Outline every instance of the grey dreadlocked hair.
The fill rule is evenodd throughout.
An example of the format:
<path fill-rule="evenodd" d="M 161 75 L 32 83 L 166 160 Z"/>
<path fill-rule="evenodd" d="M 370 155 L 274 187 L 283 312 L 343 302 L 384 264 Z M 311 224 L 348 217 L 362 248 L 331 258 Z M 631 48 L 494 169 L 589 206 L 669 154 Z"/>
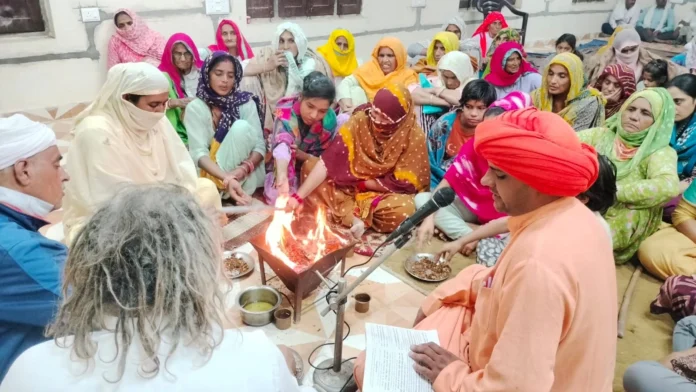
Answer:
<path fill-rule="evenodd" d="M 114 330 L 117 350 L 114 360 L 118 357 L 118 379 L 107 382 L 119 382 L 124 373 L 127 355 L 135 335 L 139 337 L 150 363 L 141 365 L 139 372 L 148 378 L 159 374 L 161 364 L 157 354 L 165 329 L 168 342 L 173 342 L 163 367 L 181 342 L 199 347 L 202 354 L 209 358 L 222 339 L 222 324 L 223 294 L 217 282 L 221 276 L 220 232 L 187 189 L 178 186 L 161 184 L 129 187 L 120 192 L 108 203 L 97 211 L 76 237 L 65 265 L 63 289 L 63 300 L 54 323 L 48 327 L 48 335 L 53 337 L 58 345 L 65 348 L 68 336 L 73 335 L 72 352 L 77 358 L 88 361 L 94 358 L 98 347 L 89 337 L 92 331 L 108 329 L 103 319 L 111 316 L 117 319 Z"/>

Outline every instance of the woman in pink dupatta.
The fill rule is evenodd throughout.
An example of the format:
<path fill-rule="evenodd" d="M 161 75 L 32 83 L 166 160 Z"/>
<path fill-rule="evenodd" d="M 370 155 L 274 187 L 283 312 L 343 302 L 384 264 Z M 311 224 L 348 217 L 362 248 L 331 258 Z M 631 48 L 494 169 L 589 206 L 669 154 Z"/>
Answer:
<path fill-rule="evenodd" d="M 136 13 L 128 9 L 119 9 L 114 16 L 114 23 L 116 26 L 116 31 L 112 36 L 109 42 L 107 60 L 109 69 L 117 64 L 135 62 L 146 62 L 158 67 L 163 56 L 166 41 L 162 35 L 151 29 L 138 17 Z"/>
<path fill-rule="evenodd" d="M 254 53 L 250 45 L 235 22 L 227 19 L 224 19 L 220 21 L 216 34 L 216 44 L 211 45 L 207 48 L 212 52 L 219 51 L 227 52 L 241 61 L 243 69 L 254 56 Z"/>
<path fill-rule="evenodd" d="M 176 33 L 170 37 L 167 42 L 162 60 L 158 68 L 165 74 L 170 85 L 168 108 L 166 112 L 167 117 L 174 127 L 184 144 L 188 146 L 188 135 L 183 121 L 185 109 L 196 97 L 200 73 L 203 63 L 198 51 L 191 37 L 183 33 Z"/>
<path fill-rule="evenodd" d="M 417 233 L 420 248 L 432 238 L 436 227 L 446 236 L 450 239 L 455 240 L 471 233 L 478 224 L 484 224 L 501 217 L 506 216 L 495 209 L 492 195 L 489 189 L 481 184 L 481 180 L 488 170 L 488 162 L 474 151 L 474 136 L 463 145 L 436 190 L 446 187 L 452 188 L 458 196 L 455 202 L 425 219 Z M 516 91 L 493 103 L 486 113 L 486 118 L 511 110 L 516 110 L 528 107 L 532 104 L 531 97 L 525 93 Z M 416 207 L 419 208 L 430 199 L 431 193 L 422 193 L 416 196 Z"/>

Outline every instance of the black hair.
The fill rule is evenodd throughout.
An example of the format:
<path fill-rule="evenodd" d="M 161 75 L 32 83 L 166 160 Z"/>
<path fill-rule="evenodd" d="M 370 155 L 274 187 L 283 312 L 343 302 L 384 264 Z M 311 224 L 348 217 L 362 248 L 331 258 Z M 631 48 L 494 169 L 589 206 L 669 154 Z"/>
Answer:
<path fill-rule="evenodd" d="M 696 75 L 692 74 L 683 74 L 676 77 L 670 81 L 666 84 L 665 88 L 675 87 L 682 91 L 686 94 L 695 99 L 696 99 Z"/>
<path fill-rule="evenodd" d="M 612 161 L 602 154 L 597 154 L 599 166 L 599 174 L 595 183 L 585 192 L 578 196 L 587 198 L 586 206 L 593 212 L 598 212 L 603 216 L 611 206 L 615 204 L 616 200 L 617 187 L 616 172 L 616 167 Z"/>
<path fill-rule="evenodd" d="M 494 107 L 489 107 L 484 114 L 484 119 L 493 118 L 491 117 L 496 117 L 506 112 L 506 110 L 501 107 L 497 106 L 492 106 Z"/>
<path fill-rule="evenodd" d="M 460 103 L 463 107 L 469 100 L 482 101 L 486 107 L 490 106 L 497 98 L 497 94 L 493 85 L 482 79 L 477 79 L 471 81 L 464 87 L 460 101 Z"/>
<path fill-rule="evenodd" d="M 667 83 L 668 79 L 668 64 L 665 60 L 661 59 L 654 59 L 647 63 L 644 67 L 643 71 L 651 75 L 653 81 L 657 83 L 658 87 L 663 87 Z"/>
<path fill-rule="evenodd" d="M 303 81 L 302 96 L 304 98 L 314 98 L 327 99 L 331 104 L 335 100 L 336 94 L 336 90 L 333 81 L 319 71 L 313 71 L 306 76 Z"/>
<path fill-rule="evenodd" d="M 580 60 L 584 60 L 583 54 L 576 49 L 577 39 L 575 35 L 567 33 L 563 34 L 556 40 L 555 47 L 562 43 L 567 43 L 571 48 L 571 52 L 580 58 Z"/>
<path fill-rule="evenodd" d="M 126 94 L 124 97 L 126 100 L 136 106 L 143 95 L 131 94 Z"/>
<path fill-rule="evenodd" d="M 114 23 L 117 27 L 117 20 L 120 15 L 124 15 L 124 14 L 129 16 L 130 17 L 127 12 L 123 11 L 116 13 L 114 17 Z"/>

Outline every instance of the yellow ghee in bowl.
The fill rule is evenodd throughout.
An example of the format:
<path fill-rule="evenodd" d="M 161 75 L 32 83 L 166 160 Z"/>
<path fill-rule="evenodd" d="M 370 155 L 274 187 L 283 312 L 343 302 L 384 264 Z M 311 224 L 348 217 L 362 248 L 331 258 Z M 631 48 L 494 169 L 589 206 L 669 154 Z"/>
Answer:
<path fill-rule="evenodd" d="M 246 311 L 251 312 L 258 313 L 270 311 L 275 306 L 271 304 L 266 302 L 253 302 L 247 304 L 243 307 Z"/>

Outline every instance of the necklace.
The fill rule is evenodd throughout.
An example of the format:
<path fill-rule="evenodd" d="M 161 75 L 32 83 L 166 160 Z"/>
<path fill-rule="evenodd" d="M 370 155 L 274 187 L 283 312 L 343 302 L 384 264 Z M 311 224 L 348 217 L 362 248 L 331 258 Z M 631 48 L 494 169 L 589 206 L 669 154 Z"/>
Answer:
<path fill-rule="evenodd" d="M 689 118 L 682 120 L 681 124 L 677 126 L 677 142 L 681 144 L 682 143 L 683 143 L 690 133 L 685 133 L 693 117 L 693 112 L 692 114 Z"/>

